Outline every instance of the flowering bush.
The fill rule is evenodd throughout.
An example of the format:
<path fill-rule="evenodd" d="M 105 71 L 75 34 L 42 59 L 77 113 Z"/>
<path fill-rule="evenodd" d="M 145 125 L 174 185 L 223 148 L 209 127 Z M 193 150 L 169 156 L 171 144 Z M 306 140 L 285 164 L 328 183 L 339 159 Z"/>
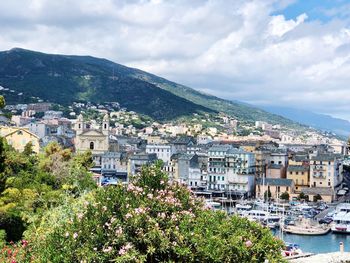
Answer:
<path fill-rule="evenodd" d="M 230 217 L 223 212 L 216 212 L 209 210 L 201 199 L 194 198 L 188 189 L 178 184 L 168 182 L 167 177 L 158 166 L 145 167 L 139 175 L 132 178 L 128 185 L 111 186 L 99 189 L 76 200 L 49 211 L 42 219 L 40 223 L 33 226 L 24 234 L 29 241 L 30 253 L 22 262 L 165 262 L 263 262 L 266 258 L 271 262 L 281 262 L 281 254 L 282 242 L 274 238 L 269 230 L 247 220 L 236 217 Z"/>

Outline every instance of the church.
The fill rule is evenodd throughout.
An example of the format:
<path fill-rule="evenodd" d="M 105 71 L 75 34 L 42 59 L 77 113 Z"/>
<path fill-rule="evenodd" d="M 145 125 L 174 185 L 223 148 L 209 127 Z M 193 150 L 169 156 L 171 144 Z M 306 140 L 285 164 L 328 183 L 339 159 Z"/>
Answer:
<path fill-rule="evenodd" d="M 88 123 L 84 122 L 82 114 L 81 113 L 78 117 L 75 128 L 76 130 L 75 146 L 76 152 L 84 152 L 90 150 L 94 156 L 101 155 L 109 150 L 109 118 L 108 114 L 105 115 L 102 122 L 102 126 L 98 129 L 94 129 L 89 127 Z"/>

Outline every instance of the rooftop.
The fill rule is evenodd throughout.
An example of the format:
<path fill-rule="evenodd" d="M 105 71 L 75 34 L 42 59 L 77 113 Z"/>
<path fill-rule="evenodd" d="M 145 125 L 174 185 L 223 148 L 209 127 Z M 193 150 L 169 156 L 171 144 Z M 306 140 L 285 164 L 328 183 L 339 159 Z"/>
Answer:
<path fill-rule="evenodd" d="M 293 183 L 293 181 L 292 179 L 274 178 L 259 178 L 257 179 L 257 183 L 258 185 L 262 185 L 279 186 L 284 186 L 291 187 Z"/>
<path fill-rule="evenodd" d="M 313 187 L 309 188 L 301 188 L 301 190 L 300 191 L 307 195 L 318 195 L 316 194 L 325 195 L 333 195 L 334 193 L 332 189 L 327 187 Z"/>
<path fill-rule="evenodd" d="M 306 172 L 310 169 L 309 168 L 308 166 L 298 165 L 289 165 L 287 169 L 287 171 L 302 172 Z"/>

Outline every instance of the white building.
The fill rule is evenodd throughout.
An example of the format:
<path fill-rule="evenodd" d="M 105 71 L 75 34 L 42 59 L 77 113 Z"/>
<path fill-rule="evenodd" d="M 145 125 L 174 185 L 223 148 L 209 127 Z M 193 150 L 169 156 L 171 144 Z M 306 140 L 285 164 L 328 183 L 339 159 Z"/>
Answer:
<path fill-rule="evenodd" d="M 157 158 L 161 160 L 165 163 L 171 162 L 170 161 L 170 157 L 171 159 L 172 154 L 176 153 L 175 148 L 174 146 L 165 144 L 148 144 L 146 147 L 146 153 L 149 154 L 155 153 L 157 156 Z"/>
<path fill-rule="evenodd" d="M 210 148 L 208 152 L 208 189 L 213 189 L 231 191 L 237 191 L 247 196 L 251 196 L 255 187 L 254 180 L 255 182 L 255 153 L 247 152 L 241 149 L 234 148 L 228 145 L 218 145 Z"/>

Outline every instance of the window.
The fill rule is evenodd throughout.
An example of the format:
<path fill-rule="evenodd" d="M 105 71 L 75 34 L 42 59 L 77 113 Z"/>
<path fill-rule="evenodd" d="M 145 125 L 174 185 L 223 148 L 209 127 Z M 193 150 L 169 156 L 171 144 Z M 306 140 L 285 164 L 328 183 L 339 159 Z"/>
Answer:
<path fill-rule="evenodd" d="M 296 172 L 296 176 L 297 175 L 300 173 Z"/>
<path fill-rule="evenodd" d="M 94 148 L 94 142 L 90 142 L 90 149 L 93 150 Z"/>
<path fill-rule="evenodd" d="M 224 176 L 222 176 L 222 181 L 224 181 Z"/>
<path fill-rule="evenodd" d="M 319 182 L 320 186 L 322 183 L 323 182 Z"/>
<path fill-rule="evenodd" d="M 105 122 L 104 127 L 104 129 L 107 129 L 107 124 Z"/>
<path fill-rule="evenodd" d="M 328 182 L 328 186 L 331 186 L 331 182 Z"/>
<path fill-rule="evenodd" d="M 289 187 L 286 187 L 286 191 L 289 191 Z"/>

